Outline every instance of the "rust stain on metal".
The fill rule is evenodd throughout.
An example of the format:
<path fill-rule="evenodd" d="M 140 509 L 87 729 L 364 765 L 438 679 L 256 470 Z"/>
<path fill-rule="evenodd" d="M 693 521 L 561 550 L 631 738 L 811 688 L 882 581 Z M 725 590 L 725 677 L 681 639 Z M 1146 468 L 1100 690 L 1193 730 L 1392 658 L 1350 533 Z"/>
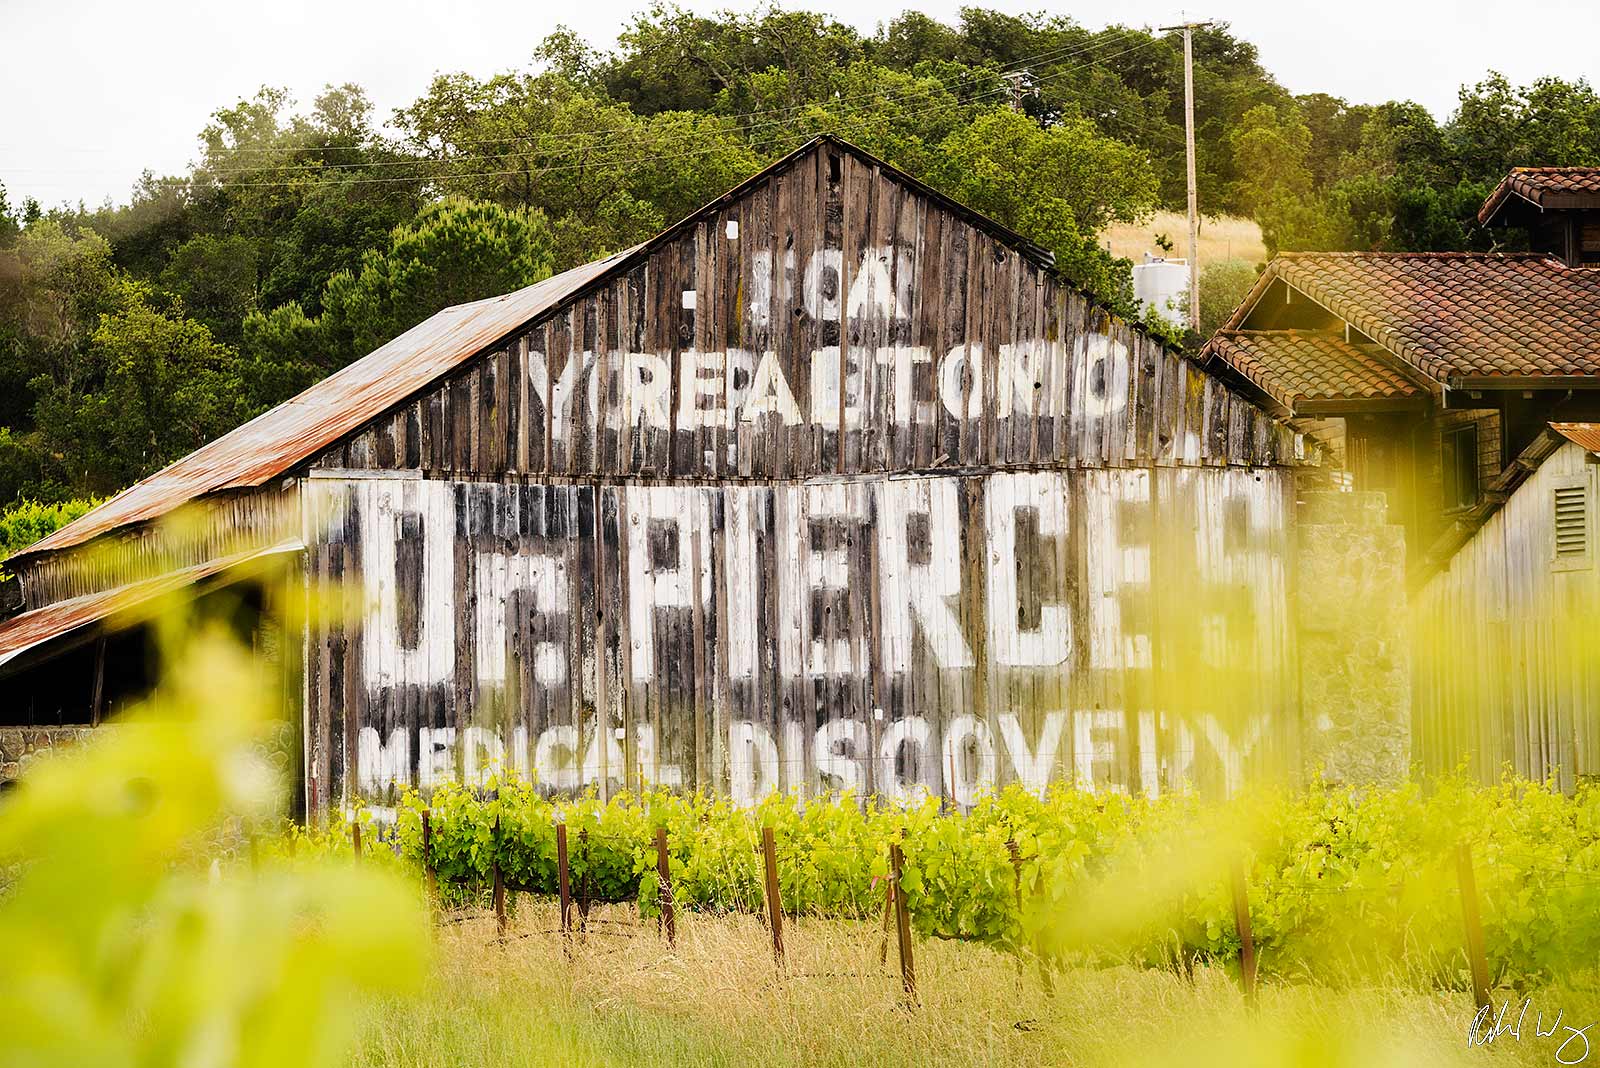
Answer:
<path fill-rule="evenodd" d="M 162 516 L 182 504 L 219 491 L 258 487 L 285 473 L 490 348 L 640 254 L 663 244 L 698 220 L 775 177 L 822 144 L 840 145 L 922 196 L 959 215 L 981 231 L 1013 247 L 1037 265 L 1050 270 L 1055 259 L 1046 249 L 979 215 L 893 167 L 829 135 L 820 135 L 651 239 L 600 260 L 573 269 L 510 294 L 445 309 L 373 352 L 291 399 L 127 489 L 83 517 L 16 555 L 15 560 L 79 545 L 105 533 Z"/>
<path fill-rule="evenodd" d="M 1588 422 L 1554 422 L 1549 424 L 1552 430 L 1568 440 L 1589 451 L 1600 453 L 1600 423 Z"/>
<path fill-rule="evenodd" d="M 17 555 L 23 557 L 68 548 L 115 529 L 160 517 L 182 504 L 211 493 L 263 485 L 457 367 L 587 285 L 638 250 L 639 246 L 571 270 L 510 294 L 445 309 L 360 360 L 126 490 L 89 513 Z"/>
<path fill-rule="evenodd" d="M 111 617 L 150 608 L 163 597 L 229 570 L 274 555 L 302 548 L 299 541 L 282 543 L 267 549 L 243 553 L 172 572 L 144 581 L 51 604 L 0 623 L 0 675 L 6 672 L 6 665 L 30 649 Z"/>

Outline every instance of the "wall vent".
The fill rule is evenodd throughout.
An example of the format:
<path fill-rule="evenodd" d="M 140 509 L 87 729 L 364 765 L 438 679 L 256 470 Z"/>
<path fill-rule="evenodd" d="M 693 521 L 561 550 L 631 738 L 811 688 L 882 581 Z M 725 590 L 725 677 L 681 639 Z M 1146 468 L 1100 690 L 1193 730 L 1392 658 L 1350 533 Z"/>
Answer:
<path fill-rule="evenodd" d="M 1589 553 L 1588 528 L 1587 487 L 1583 485 L 1558 486 L 1554 490 L 1554 555 L 1557 560 L 1569 560 L 1586 557 Z"/>

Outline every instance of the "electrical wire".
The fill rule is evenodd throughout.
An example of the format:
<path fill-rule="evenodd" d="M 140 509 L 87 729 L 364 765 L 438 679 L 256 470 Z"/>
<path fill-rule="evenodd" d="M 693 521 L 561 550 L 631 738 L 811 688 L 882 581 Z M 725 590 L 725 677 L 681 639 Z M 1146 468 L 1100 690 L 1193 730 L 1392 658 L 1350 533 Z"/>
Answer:
<path fill-rule="evenodd" d="M 568 134 L 539 134 L 502 138 L 477 139 L 477 143 L 524 142 L 536 137 L 547 139 L 591 138 L 588 144 L 560 152 L 534 151 L 437 158 L 330 164 L 290 163 L 270 168 L 199 172 L 204 176 L 266 174 L 298 168 L 299 175 L 279 181 L 222 182 L 224 188 L 293 188 L 333 170 L 370 170 L 381 167 L 438 167 L 465 162 L 521 158 L 570 159 L 582 154 L 642 145 L 638 136 L 614 137 L 576 132 Z M 911 103 L 917 95 L 933 91 L 924 84 L 898 91 L 862 93 L 778 109 L 760 110 L 713 117 L 717 119 L 762 116 L 755 121 L 721 130 L 730 134 L 780 124 L 785 116 L 816 106 L 834 105 L 842 101 L 865 100 L 868 104 L 836 111 L 830 118 L 848 118 L 881 103 Z M 360 185 L 539 175 L 588 167 L 588 161 L 566 165 L 555 163 L 531 169 L 441 173 L 343 180 L 341 184 Z M 958 80 L 970 83 L 1011 72 L 1045 60 L 1054 63 L 1104 47 L 1105 34 L 1092 45 L 1075 49 L 1054 49 L 1017 61 L 1013 68 L 977 71 Z M 1118 52 L 1035 77 L 1035 87 L 1089 69 L 1156 43 L 1159 39 L 1150 37 Z M 922 115 L 938 115 L 1011 94 L 1011 85 L 997 87 L 923 111 Z M 607 161 L 615 166 L 696 157 L 724 150 L 720 147 L 680 153 L 653 152 L 647 158 Z M 783 130 L 768 137 L 746 140 L 751 147 L 780 143 L 794 134 Z M 665 140 L 664 144 L 681 144 L 702 135 L 696 132 Z M 1112 37 L 1125 37 L 1140 30 L 1112 31 Z M 306 151 L 290 149 L 237 149 L 231 151 Z M 1079 93 L 1078 97 L 1101 103 L 1107 102 Z M 346 147 L 328 147 L 325 151 L 351 151 Z M 954 91 L 949 83 L 942 84 L 945 90 Z"/>
<path fill-rule="evenodd" d="M 443 173 L 372 178 L 339 179 L 339 185 L 363 185 L 442 181 L 518 176 L 537 177 L 547 174 L 590 168 L 600 161 L 591 160 L 565 165 L 559 163 L 541 167 L 491 171 Z M 702 156 L 725 151 L 725 145 L 695 151 L 672 153 L 655 152 L 648 156 L 619 160 L 605 158 L 604 163 L 611 166 L 641 165 Z M 1010 88 L 1006 87 L 987 92 L 966 100 L 928 109 L 922 112 L 924 116 L 941 114 L 963 108 L 981 100 L 1009 94 Z M 258 182 L 227 182 L 222 185 L 227 189 L 272 188 L 291 188 L 303 185 L 302 181 L 287 180 Z M 792 131 L 779 131 L 768 137 L 748 140 L 744 143 L 752 147 L 776 144 L 792 139 L 795 135 Z M 1076 72 L 1076 67 L 1037 79 L 1041 83 Z M 1104 58 L 1103 61 L 1137 50 L 1137 46 Z M 305 178 L 315 178 L 320 170 L 308 170 Z M 427 165 L 445 161 L 417 160 L 418 165 Z M 579 153 L 565 153 L 551 158 L 566 159 Z M 850 112 L 831 117 L 838 118 L 850 117 Z"/>

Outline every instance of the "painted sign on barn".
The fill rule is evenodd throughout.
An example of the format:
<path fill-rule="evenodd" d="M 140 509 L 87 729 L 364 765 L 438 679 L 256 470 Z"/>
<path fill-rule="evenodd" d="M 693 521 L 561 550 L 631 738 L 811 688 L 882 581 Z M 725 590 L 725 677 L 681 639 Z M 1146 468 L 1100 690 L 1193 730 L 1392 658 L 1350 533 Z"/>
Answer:
<path fill-rule="evenodd" d="M 941 794 L 962 805 L 993 785 L 1073 779 L 1102 788 L 1157 791 L 1196 781 L 1230 789 L 1254 766 L 1273 767 L 1293 741 L 1286 561 L 1297 437 L 1212 376 L 1100 310 L 1049 272 L 1044 254 L 846 146 L 821 142 L 636 252 L 508 341 L 316 457 L 304 485 L 312 582 L 344 587 L 352 611 L 311 635 L 305 667 L 310 804 L 362 798 L 383 804 L 401 787 L 513 773 L 559 791 L 655 784 L 721 790 L 746 803 L 771 790 Z"/>
<path fill-rule="evenodd" d="M 343 659 L 349 706 L 366 710 L 354 727 L 355 793 L 377 801 L 394 787 L 517 773 L 561 792 L 639 782 L 718 788 L 747 803 L 767 791 L 847 788 L 907 798 L 927 789 L 968 805 L 980 790 L 1015 779 L 1038 789 L 1055 778 L 1150 791 L 1206 774 L 1234 783 L 1278 710 L 1266 699 L 1247 718 L 1167 720 L 1153 706 L 1157 586 L 1182 587 L 1223 656 L 1246 657 L 1270 691 L 1281 667 L 1286 486 L 1276 471 L 1035 471 L 769 486 L 520 486 L 390 478 L 312 483 L 336 529 L 331 545 L 360 574 L 356 634 Z M 1188 537 L 1158 537 L 1158 517 Z M 464 726 L 454 710 L 474 710 Z"/>

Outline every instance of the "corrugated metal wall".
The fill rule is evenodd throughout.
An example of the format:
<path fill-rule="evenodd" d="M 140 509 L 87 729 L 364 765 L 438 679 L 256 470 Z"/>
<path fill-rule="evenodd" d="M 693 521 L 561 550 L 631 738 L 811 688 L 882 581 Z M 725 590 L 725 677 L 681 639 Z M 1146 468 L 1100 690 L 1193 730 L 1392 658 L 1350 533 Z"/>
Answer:
<path fill-rule="evenodd" d="M 1448 772 L 1464 764 L 1476 777 L 1493 782 L 1507 769 L 1536 780 L 1553 776 L 1567 790 L 1578 776 L 1600 773 L 1600 742 L 1593 717 L 1600 706 L 1596 613 L 1600 598 L 1595 567 L 1595 467 L 1577 445 L 1565 444 L 1550 456 L 1426 586 L 1413 605 L 1418 647 L 1414 713 L 1414 753 L 1426 773 Z M 1557 489 L 1581 492 L 1587 552 L 1560 559 L 1555 556 L 1554 527 Z"/>

